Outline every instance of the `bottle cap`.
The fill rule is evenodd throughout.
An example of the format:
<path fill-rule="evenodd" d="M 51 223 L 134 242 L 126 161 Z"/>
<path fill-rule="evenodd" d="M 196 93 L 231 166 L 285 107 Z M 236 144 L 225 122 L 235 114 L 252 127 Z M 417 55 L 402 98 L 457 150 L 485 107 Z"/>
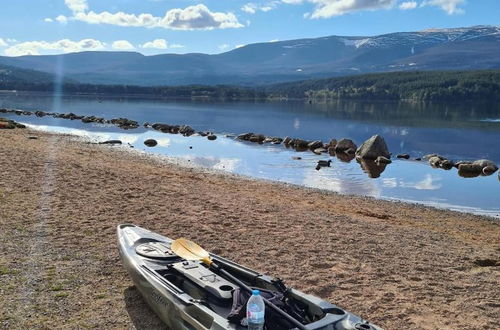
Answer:
<path fill-rule="evenodd" d="M 260 291 L 258 290 L 252 290 L 252 295 L 256 295 L 254 296 L 260 295 Z"/>

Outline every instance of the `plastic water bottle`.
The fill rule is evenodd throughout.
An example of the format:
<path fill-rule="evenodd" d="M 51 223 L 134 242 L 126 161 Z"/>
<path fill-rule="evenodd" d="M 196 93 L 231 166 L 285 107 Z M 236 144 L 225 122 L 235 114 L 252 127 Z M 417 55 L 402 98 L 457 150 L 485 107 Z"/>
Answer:
<path fill-rule="evenodd" d="M 247 314 L 248 330 L 262 330 L 264 326 L 265 314 L 265 305 L 262 297 L 259 290 L 253 290 L 252 295 L 248 301 L 247 306 Z"/>

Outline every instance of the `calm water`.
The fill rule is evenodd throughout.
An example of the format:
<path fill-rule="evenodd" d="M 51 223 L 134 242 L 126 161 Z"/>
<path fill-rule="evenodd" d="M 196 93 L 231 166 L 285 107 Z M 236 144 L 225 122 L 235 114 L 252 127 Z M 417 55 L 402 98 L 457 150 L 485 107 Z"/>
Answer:
<path fill-rule="evenodd" d="M 197 130 L 212 130 L 220 135 L 216 141 L 194 136 L 190 137 L 160 133 L 142 128 L 125 132 L 113 127 L 52 118 L 20 117 L 15 116 L 17 120 L 45 130 L 67 132 L 89 137 L 97 141 L 116 138 L 133 145 L 137 149 L 174 156 L 195 165 L 262 178 L 298 184 L 343 193 L 409 201 L 457 210 L 500 217 L 500 184 L 497 173 L 491 176 L 466 179 L 459 177 L 455 169 L 448 171 L 432 168 L 424 162 L 396 160 L 381 173 L 375 173 L 355 160 L 348 162 L 333 157 L 332 167 L 315 171 L 315 164 L 320 159 L 331 159 L 328 155 L 318 156 L 308 152 L 297 153 L 280 146 L 251 144 L 224 137 L 225 133 L 255 132 L 275 136 L 288 136 L 327 141 L 331 138 L 352 138 L 358 145 L 374 134 L 381 134 L 385 139 L 393 155 L 404 152 L 416 157 L 431 153 L 437 153 L 454 160 L 488 158 L 500 165 L 500 104 L 458 104 L 454 105 L 386 102 L 342 102 L 330 104 L 314 105 L 295 102 L 284 103 L 202 102 L 170 102 L 159 100 L 77 97 L 57 97 L 28 94 L 18 95 L 0 93 L 0 107 L 61 112 L 101 116 L 106 118 L 125 117 L 142 122 L 178 124 L 188 124 Z M 142 144 L 146 138 L 156 138 L 159 142 L 159 147 L 147 148 Z M 303 160 L 293 160 L 292 156 L 300 156 Z"/>

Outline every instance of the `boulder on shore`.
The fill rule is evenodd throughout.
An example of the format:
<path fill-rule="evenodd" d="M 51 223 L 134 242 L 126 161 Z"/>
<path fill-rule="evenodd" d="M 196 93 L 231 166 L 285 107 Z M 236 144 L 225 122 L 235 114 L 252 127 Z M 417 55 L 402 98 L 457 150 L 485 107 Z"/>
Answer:
<path fill-rule="evenodd" d="M 26 128 L 26 126 L 15 121 L 3 118 L 0 118 L 0 129 L 9 129 L 22 128 Z"/>
<path fill-rule="evenodd" d="M 364 159 L 370 159 L 374 160 L 381 156 L 386 158 L 390 158 L 390 154 L 387 147 L 385 140 L 381 136 L 377 135 L 373 135 L 373 136 L 364 142 L 356 151 L 356 157 Z"/>
<path fill-rule="evenodd" d="M 106 140 L 108 141 L 100 142 L 98 143 L 101 144 L 110 144 L 112 145 L 117 144 L 121 145 L 122 143 L 122 141 L 120 140 Z"/>

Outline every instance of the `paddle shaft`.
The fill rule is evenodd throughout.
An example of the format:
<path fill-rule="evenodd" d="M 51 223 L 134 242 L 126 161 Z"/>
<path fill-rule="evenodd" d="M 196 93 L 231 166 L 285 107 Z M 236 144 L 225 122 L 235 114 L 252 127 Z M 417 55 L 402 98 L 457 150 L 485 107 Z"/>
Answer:
<path fill-rule="evenodd" d="M 265 304 L 273 310 L 292 323 L 300 330 L 307 330 L 307 328 L 301 323 L 276 306 L 263 297 L 262 297 Z M 244 283 L 219 266 L 214 263 L 212 263 L 210 267 L 214 268 L 216 270 L 247 291 L 252 292 L 252 289 Z"/>

